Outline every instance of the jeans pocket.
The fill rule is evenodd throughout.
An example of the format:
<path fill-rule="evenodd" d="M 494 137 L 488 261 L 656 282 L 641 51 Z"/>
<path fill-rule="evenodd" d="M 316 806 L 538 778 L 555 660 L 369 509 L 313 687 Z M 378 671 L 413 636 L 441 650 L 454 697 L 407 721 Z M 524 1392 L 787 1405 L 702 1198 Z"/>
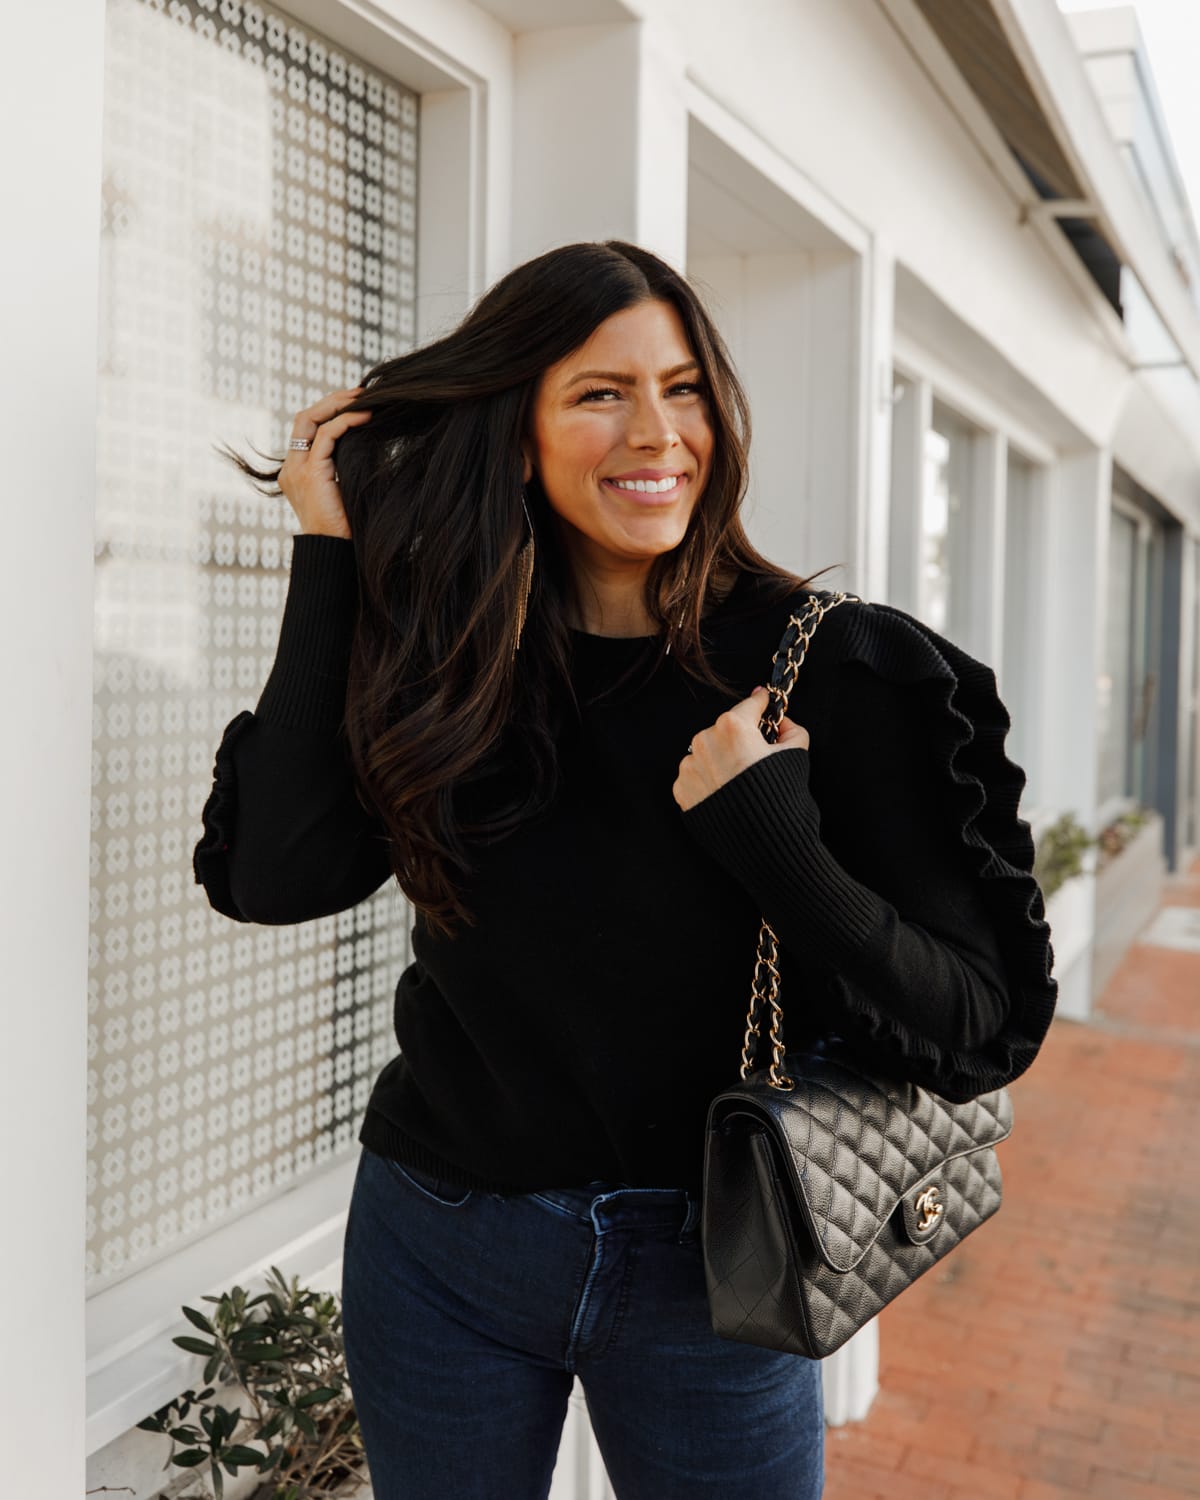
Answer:
<path fill-rule="evenodd" d="M 389 1158 L 382 1158 L 391 1173 L 407 1187 L 444 1208 L 460 1208 L 465 1206 L 474 1195 L 474 1189 L 462 1186 Z"/>

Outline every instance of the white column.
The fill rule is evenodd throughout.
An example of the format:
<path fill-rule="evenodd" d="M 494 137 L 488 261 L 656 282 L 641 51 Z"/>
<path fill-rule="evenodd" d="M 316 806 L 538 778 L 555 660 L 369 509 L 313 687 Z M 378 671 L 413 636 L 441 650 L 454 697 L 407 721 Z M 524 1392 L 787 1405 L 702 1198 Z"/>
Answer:
<path fill-rule="evenodd" d="M 7 18 L 9 56 L 41 63 L 10 67 L 0 103 L 0 126 L 11 147 L 3 154 L 3 201 L 24 211 L 9 213 L 0 260 L 0 326 L 5 331 L 0 396 L 5 427 L 6 495 L 3 547 L 0 551 L 0 626 L 5 642 L 6 733 L 0 738 L 0 783 L 5 788 L 5 858 L 0 879 L 0 949 L 4 960 L 5 1043 L 0 1061 L 0 1135 L 4 1148 L 0 1279 L 7 1291 L 3 1340 L 7 1373 L 0 1415 L 5 1490 L 16 1496 L 82 1496 L 85 1486 L 84 1381 L 85 1090 L 87 1019 L 97 316 L 105 0 L 73 0 L 64 6 L 22 6 Z"/>
<path fill-rule="evenodd" d="M 1049 488 L 1046 534 L 1045 663 L 1041 703 L 1043 800 L 1057 814 L 1071 812 L 1092 831 L 1098 805 L 1099 691 L 1104 655 L 1107 594 L 1107 558 L 1111 494 L 1111 453 L 1104 449 L 1090 449 L 1065 456 L 1056 466 Z M 1058 1014 L 1083 1019 L 1090 1013 L 1091 947 L 1088 943 L 1068 970 L 1056 972 L 1060 986 Z M 1094 876 L 1086 874 L 1077 878 L 1085 885 L 1088 927 L 1094 920 Z"/>
<path fill-rule="evenodd" d="M 514 41 L 512 260 L 516 265 L 555 246 L 576 241 L 623 238 L 654 252 L 682 269 L 686 253 L 687 175 L 687 124 L 683 54 L 663 40 L 654 21 L 562 27 L 520 33 Z"/>
<path fill-rule="evenodd" d="M 834 1427 L 865 1419 L 879 1389 L 879 1321 L 877 1316 L 872 1318 L 837 1350 L 822 1361 L 822 1384 L 826 1425 Z"/>

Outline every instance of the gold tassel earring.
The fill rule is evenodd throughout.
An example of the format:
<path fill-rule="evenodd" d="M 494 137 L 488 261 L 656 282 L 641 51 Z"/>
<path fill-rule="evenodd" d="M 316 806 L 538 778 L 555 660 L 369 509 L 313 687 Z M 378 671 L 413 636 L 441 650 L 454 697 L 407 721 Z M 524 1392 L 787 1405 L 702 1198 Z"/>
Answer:
<path fill-rule="evenodd" d="M 673 631 L 663 656 L 670 654 L 673 643 L 675 633 L 681 630 L 686 616 L 686 607 L 684 611 L 680 616 L 674 633 Z M 690 572 L 689 561 L 685 559 L 684 566 L 681 573 L 681 582 L 686 584 L 688 580 Z"/>
<path fill-rule="evenodd" d="M 525 501 L 525 495 L 522 491 L 522 504 L 529 529 L 529 535 L 517 556 L 518 598 L 514 637 L 510 657 L 514 658 L 519 649 L 527 614 L 529 596 L 532 584 L 535 558 L 534 530 Z"/>

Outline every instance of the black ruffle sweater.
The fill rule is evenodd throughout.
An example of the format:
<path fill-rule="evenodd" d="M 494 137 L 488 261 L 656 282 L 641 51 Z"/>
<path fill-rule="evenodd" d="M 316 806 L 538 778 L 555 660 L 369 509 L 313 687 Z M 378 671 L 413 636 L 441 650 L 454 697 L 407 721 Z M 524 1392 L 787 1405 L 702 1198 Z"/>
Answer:
<path fill-rule="evenodd" d="M 464 897 L 479 923 L 451 940 L 437 939 L 418 914 L 394 1006 L 398 1053 L 377 1076 L 358 1137 L 370 1149 L 460 1184 L 509 1193 L 604 1179 L 639 1186 L 701 1186 L 705 1118 L 710 1097 L 737 1078 L 760 919 L 765 916 L 780 939 L 781 998 L 788 1046 L 831 1033 L 851 1041 L 862 1056 L 951 1099 L 966 1099 L 1016 1079 L 1032 1064 L 1053 1017 L 1058 988 L 1030 830 L 1017 811 L 1026 776 L 1003 752 L 1010 721 L 990 669 L 904 612 L 883 604 L 842 602 L 816 628 L 787 712 L 810 731 L 810 748 L 774 750 L 685 812 L 670 791 L 691 738 L 771 674 L 773 652 L 804 591 L 769 605 L 758 581 L 746 574 L 703 623 L 710 662 L 739 691 L 729 696 L 692 682 L 670 658 L 611 697 L 591 703 L 654 639 L 573 634 L 572 678 L 583 719 L 558 745 L 561 785 L 550 812 L 503 841 L 471 850 L 478 866 Z M 242 922 L 293 924 L 354 906 L 391 877 L 385 829 L 358 801 L 344 741 L 343 711 L 358 584 L 352 543 L 336 537 L 297 535 L 276 661 L 254 712 L 241 711 L 223 732 L 193 868 L 214 909 Z"/>

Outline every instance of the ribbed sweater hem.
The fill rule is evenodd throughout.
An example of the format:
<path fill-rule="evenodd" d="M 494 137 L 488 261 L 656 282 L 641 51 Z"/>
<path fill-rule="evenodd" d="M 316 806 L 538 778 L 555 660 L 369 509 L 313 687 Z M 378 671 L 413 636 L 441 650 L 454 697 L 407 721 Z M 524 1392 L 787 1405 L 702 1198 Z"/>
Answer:
<path fill-rule="evenodd" d="M 421 1143 L 411 1138 L 392 1121 L 377 1110 L 367 1107 L 358 1137 L 359 1142 L 375 1153 L 458 1186 L 506 1194 L 528 1193 L 529 1188 L 508 1182 L 490 1179 L 438 1156 Z"/>

